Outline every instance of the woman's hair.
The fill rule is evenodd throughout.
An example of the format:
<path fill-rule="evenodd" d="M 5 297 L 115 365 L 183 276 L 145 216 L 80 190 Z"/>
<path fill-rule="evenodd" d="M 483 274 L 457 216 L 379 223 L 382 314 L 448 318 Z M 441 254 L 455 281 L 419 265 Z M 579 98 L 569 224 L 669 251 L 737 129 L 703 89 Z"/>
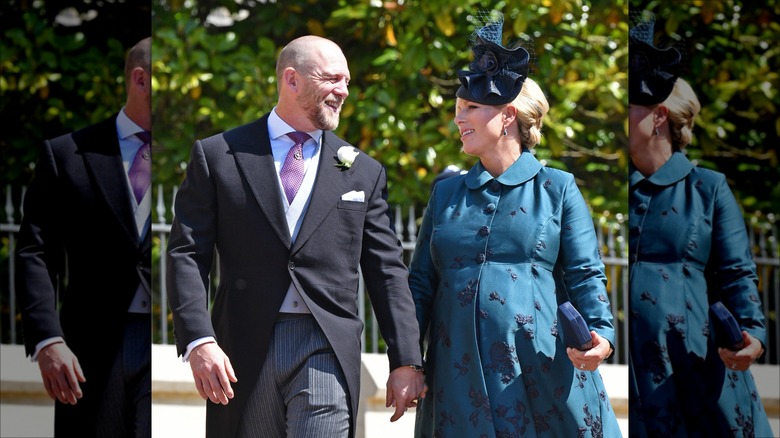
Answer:
<path fill-rule="evenodd" d="M 694 120 L 698 114 L 701 108 L 700 102 L 693 90 L 687 82 L 681 78 L 677 78 L 672 91 L 668 98 L 662 103 L 668 110 L 668 115 L 672 144 L 673 149 L 678 150 L 684 149 L 692 140 L 692 131 L 694 124 Z"/>
<path fill-rule="evenodd" d="M 521 143 L 522 147 L 530 149 L 537 145 L 541 140 L 542 135 L 541 130 L 543 123 L 543 119 L 549 110 L 549 104 L 543 92 L 536 82 L 529 78 L 525 78 L 521 91 L 511 104 L 517 109 L 517 121 L 519 128 Z"/>

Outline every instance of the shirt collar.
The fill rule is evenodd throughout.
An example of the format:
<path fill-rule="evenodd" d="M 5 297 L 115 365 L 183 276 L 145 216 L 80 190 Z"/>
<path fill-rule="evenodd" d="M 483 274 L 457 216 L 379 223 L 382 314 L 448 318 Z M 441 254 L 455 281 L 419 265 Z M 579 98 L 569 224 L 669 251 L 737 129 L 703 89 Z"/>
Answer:
<path fill-rule="evenodd" d="M 542 165 L 529 150 L 524 148 L 519 158 L 503 173 L 495 178 L 486 170 L 480 161 L 474 166 L 470 170 L 465 177 L 466 186 L 470 189 L 477 189 L 494 179 L 500 183 L 507 186 L 514 186 L 519 185 L 535 177 L 542 168 Z"/>
<path fill-rule="evenodd" d="M 116 122 L 117 134 L 120 140 L 126 140 L 130 137 L 135 135 L 136 133 L 144 131 L 141 127 L 131 120 L 127 115 L 123 106 L 117 115 Z"/>
<path fill-rule="evenodd" d="M 290 132 L 295 130 L 283 120 L 281 118 L 276 111 L 276 107 L 274 107 L 268 118 L 268 126 L 269 136 L 271 140 L 276 140 Z M 316 143 L 319 144 L 323 130 L 316 130 L 314 131 L 307 132 Z"/>
<path fill-rule="evenodd" d="M 629 166 L 629 178 L 630 188 L 644 180 L 654 185 L 663 187 L 671 185 L 685 178 L 695 166 L 687 158 L 683 153 L 678 151 L 673 153 L 671 157 L 654 173 L 647 178 L 631 164 Z"/>

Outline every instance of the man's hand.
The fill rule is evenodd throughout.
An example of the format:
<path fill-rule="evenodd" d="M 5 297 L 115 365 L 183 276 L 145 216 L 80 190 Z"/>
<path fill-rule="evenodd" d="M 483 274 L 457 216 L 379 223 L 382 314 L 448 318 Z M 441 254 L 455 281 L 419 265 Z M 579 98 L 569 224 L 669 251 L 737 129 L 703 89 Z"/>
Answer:
<path fill-rule="evenodd" d="M 190 354 L 189 359 L 197 390 L 204 400 L 210 400 L 214 403 L 220 403 L 225 405 L 235 396 L 230 382 L 238 382 L 229 359 L 218 345 L 214 341 L 196 346 Z"/>
<path fill-rule="evenodd" d="M 64 342 L 56 342 L 45 347 L 39 352 L 37 360 L 45 388 L 49 396 L 53 399 L 58 400 L 62 403 L 74 405 L 83 395 L 79 382 L 84 383 L 86 380 L 77 358 Z"/>
<path fill-rule="evenodd" d="M 424 398 L 428 388 L 424 382 L 424 376 L 422 372 L 408 366 L 401 366 L 391 372 L 387 382 L 386 399 L 386 407 L 395 406 L 395 411 L 390 420 L 391 422 L 395 422 L 405 413 L 408 408 L 417 406 L 417 397 Z"/>
<path fill-rule="evenodd" d="M 570 360 L 578 370 L 594 371 L 611 353 L 611 347 L 609 342 L 594 331 L 591 330 L 592 346 L 589 350 L 581 351 L 575 348 L 567 347 L 567 354 Z"/>
<path fill-rule="evenodd" d="M 763 348 L 760 341 L 743 330 L 742 335 L 744 343 L 743 348 L 738 351 L 732 351 L 726 348 L 719 348 L 718 351 L 720 357 L 728 369 L 740 371 L 746 371 L 754 361 L 760 357 L 763 353 Z"/>

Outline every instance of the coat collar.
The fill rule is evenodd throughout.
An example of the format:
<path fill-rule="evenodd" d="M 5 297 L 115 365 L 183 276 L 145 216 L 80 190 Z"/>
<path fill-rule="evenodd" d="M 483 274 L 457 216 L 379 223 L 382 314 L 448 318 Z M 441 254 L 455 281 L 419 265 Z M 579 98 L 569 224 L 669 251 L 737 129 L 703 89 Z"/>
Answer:
<path fill-rule="evenodd" d="M 517 186 L 534 178 L 542 168 L 542 165 L 528 149 L 523 149 L 519 158 L 503 173 L 495 178 L 486 170 L 480 161 L 469 170 L 465 177 L 465 183 L 468 188 L 474 190 L 483 186 L 494 179 L 500 183 L 507 186 Z"/>
<path fill-rule="evenodd" d="M 330 131 L 323 131 L 319 166 L 307 211 L 293 248 L 288 228 L 272 153 L 267 120 L 269 116 L 265 115 L 261 119 L 224 133 L 224 139 L 234 154 L 238 167 L 246 180 L 256 200 L 271 226 L 282 242 L 294 251 L 301 247 L 314 233 L 325 218 L 336 205 L 344 188 L 348 186 L 349 178 L 355 171 L 355 167 L 359 165 L 362 154 L 358 155 L 352 168 L 344 170 L 336 166 L 338 147 L 349 145 Z"/>
<path fill-rule="evenodd" d="M 671 185 L 687 177 L 695 167 L 682 152 L 674 152 L 670 158 L 654 173 L 647 178 L 635 168 L 633 164 L 629 164 L 629 182 L 631 189 L 642 181 L 646 181 L 656 186 L 663 187 Z"/>
<path fill-rule="evenodd" d="M 351 168 L 345 169 L 335 166 L 338 162 L 337 151 L 342 146 L 350 145 L 330 131 L 323 131 L 322 143 L 319 166 L 309 205 L 292 249 L 293 253 L 301 248 L 317 230 L 324 220 L 336 206 L 341 195 L 350 188 L 350 177 L 356 172 L 356 168 L 360 166 L 360 160 L 365 158 L 363 153 L 358 154 Z"/>
<path fill-rule="evenodd" d="M 139 245 L 137 229 L 125 171 L 122 161 L 116 125 L 117 113 L 105 120 L 87 128 L 74 132 L 72 137 L 78 151 L 83 157 L 86 168 L 96 187 L 124 230 L 127 236 L 135 246 Z"/>
<path fill-rule="evenodd" d="M 223 137 L 229 148 L 233 153 L 239 170 L 243 175 L 253 195 L 271 226 L 284 244 L 289 247 L 291 242 L 282 200 L 279 194 L 280 190 L 272 153 L 267 121 L 268 114 L 258 120 L 223 133 Z"/>

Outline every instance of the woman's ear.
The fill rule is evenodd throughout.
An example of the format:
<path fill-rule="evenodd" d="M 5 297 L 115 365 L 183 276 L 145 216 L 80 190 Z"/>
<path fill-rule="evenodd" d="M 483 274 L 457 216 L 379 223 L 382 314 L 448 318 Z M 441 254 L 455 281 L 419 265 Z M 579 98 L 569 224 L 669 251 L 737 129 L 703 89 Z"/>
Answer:
<path fill-rule="evenodd" d="M 503 115 L 504 125 L 505 127 L 515 123 L 517 115 L 517 108 L 512 105 L 508 105 L 504 108 Z"/>
<path fill-rule="evenodd" d="M 668 117 L 668 108 L 663 105 L 659 105 L 655 108 L 653 116 L 654 126 L 656 129 L 665 123 Z"/>

